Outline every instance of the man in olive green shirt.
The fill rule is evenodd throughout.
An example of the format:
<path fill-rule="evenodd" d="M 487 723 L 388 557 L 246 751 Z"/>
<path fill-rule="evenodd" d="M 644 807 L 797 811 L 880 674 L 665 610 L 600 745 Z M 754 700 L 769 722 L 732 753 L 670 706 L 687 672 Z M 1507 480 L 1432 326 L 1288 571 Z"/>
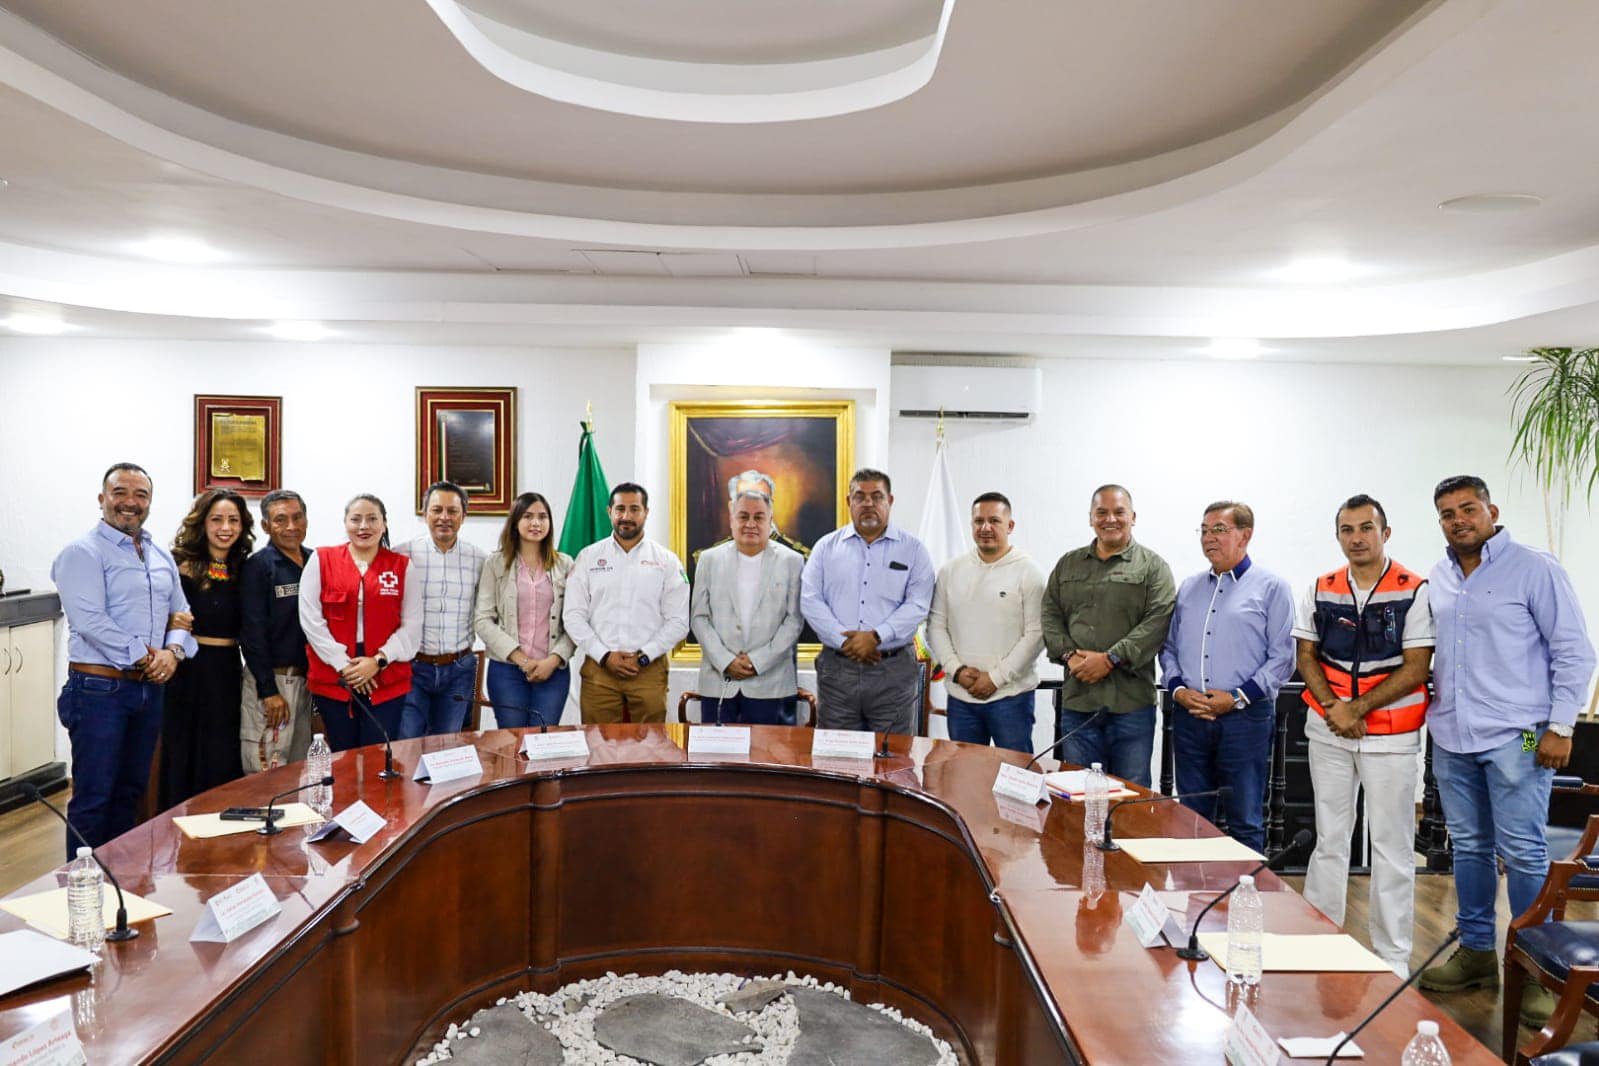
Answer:
<path fill-rule="evenodd" d="M 1175 585 L 1169 566 L 1160 556 L 1132 541 L 1136 516 L 1129 491 L 1113 483 L 1094 490 L 1088 515 L 1096 539 L 1086 547 L 1068 552 L 1060 559 L 1046 584 L 1041 621 L 1048 658 L 1066 667 L 1057 736 L 1076 733 L 1060 747 L 1062 760 L 1084 766 L 1098 761 L 1110 775 L 1150 787 L 1155 721 L 1155 660 L 1166 636 L 1175 602 Z M 1089 726 L 1094 713 L 1107 711 Z"/>

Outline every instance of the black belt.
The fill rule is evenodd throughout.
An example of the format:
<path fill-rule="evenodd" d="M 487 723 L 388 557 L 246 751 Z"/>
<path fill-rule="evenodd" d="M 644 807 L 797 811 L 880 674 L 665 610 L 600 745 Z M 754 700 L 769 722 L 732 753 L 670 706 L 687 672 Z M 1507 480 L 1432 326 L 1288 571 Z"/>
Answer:
<path fill-rule="evenodd" d="M 908 650 L 911 645 L 905 645 L 893 649 L 883 650 L 879 650 L 879 656 L 883 659 L 892 658 Z M 828 650 L 841 657 L 847 658 L 840 650 L 829 648 Z M 864 665 L 870 665 L 870 663 L 865 663 Z"/>

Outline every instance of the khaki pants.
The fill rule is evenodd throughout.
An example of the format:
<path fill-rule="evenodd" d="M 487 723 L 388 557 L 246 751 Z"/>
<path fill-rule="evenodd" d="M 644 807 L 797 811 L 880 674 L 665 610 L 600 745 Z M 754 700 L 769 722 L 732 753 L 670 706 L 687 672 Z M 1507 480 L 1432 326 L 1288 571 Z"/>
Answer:
<path fill-rule="evenodd" d="M 245 669 L 242 682 L 240 744 L 244 772 L 251 773 L 304 759 L 311 742 L 314 709 L 305 677 L 277 674 L 274 679 L 279 693 L 289 705 L 290 721 L 276 728 L 268 727 L 253 675 Z"/>
<path fill-rule="evenodd" d="M 651 662 L 632 679 L 620 679 L 591 660 L 585 660 L 580 671 L 581 680 L 580 701 L 581 715 L 583 723 L 634 722 L 665 722 L 668 682 L 668 663 L 666 655 Z"/>

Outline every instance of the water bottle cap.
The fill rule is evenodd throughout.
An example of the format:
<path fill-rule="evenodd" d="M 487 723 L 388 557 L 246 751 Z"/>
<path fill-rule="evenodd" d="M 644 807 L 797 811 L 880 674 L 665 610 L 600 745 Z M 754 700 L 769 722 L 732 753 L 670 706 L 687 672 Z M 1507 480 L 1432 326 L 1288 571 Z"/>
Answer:
<path fill-rule="evenodd" d="M 1417 1022 L 1417 1034 L 1435 1038 L 1439 1032 L 1439 1027 L 1437 1022 L 1428 1020 L 1423 1020 Z"/>
<path fill-rule="evenodd" d="M 91 856 L 92 854 L 92 848 L 85 846 L 80 846 L 76 851 L 76 857 L 80 859 Z"/>
<path fill-rule="evenodd" d="M 324 734 L 320 733 L 315 733 L 313 736 L 313 741 L 323 740 L 325 739 Z"/>
<path fill-rule="evenodd" d="M 1252 886 L 1256 883 L 1253 875 L 1245 874 L 1239 876 L 1239 886 Z"/>
<path fill-rule="evenodd" d="M 1091 763 L 1091 770 L 1098 772 L 1102 772 L 1102 764 L 1098 762 Z"/>

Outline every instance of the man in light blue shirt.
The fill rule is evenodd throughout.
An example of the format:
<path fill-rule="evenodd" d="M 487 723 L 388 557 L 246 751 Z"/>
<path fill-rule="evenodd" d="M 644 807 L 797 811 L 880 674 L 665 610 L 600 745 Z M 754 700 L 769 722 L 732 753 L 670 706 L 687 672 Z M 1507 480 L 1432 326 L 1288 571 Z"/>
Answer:
<path fill-rule="evenodd" d="M 133 828 L 138 803 L 145 792 L 161 724 L 163 688 L 180 663 L 197 649 L 189 628 L 188 606 L 173 558 L 143 530 L 154 490 L 147 472 L 132 463 L 117 463 L 105 473 L 99 498 L 103 521 L 58 554 L 51 571 L 69 627 L 69 671 L 58 701 L 58 716 L 70 735 L 73 791 L 67 814 L 91 846 L 96 847 Z M 76 841 L 67 833 L 68 858 L 75 853 Z"/>
<path fill-rule="evenodd" d="M 1254 564 L 1247 553 L 1255 522 L 1252 508 L 1235 501 L 1218 501 L 1207 507 L 1198 536 L 1211 568 L 1186 579 L 1179 588 L 1171 624 L 1160 657 L 1163 682 L 1174 703 L 1173 749 L 1177 790 L 1184 804 L 1208 819 L 1215 816 L 1216 797 L 1187 798 L 1193 794 L 1228 786 L 1225 802 L 1229 835 L 1260 852 L 1265 844 L 1264 805 L 1278 691 L 1294 672 L 1296 650 L 1291 636 L 1294 614 L 1293 596 L 1287 581 Z"/>
<path fill-rule="evenodd" d="M 1452 840 L 1461 944 L 1446 963 L 1423 973 L 1421 987 L 1438 992 L 1499 985 L 1495 916 L 1499 856 L 1506 866 L 1511 914 L 1521 914 L 1535 901 L 1549 868 L 1545 832 L 1553 773 L 1569 761 L 1574 725 L 1595 666 L 1595 655 L 1571 581 L 1553 555 L 1519 544 L 1496 522 L 1499 514 L 1482 479 L 1468 475 L 1445 479 L 1435 488 L 1434 504 L 1448 548 L 1429 576 L 1430 598 L 1438 632 L 1433 674 L 1436 696 L 1425 718 L 1434 742 L 1433 766 Z M 1521 1004 L 1522 1018 L 1540 1026 L 1553 1008 L 1553 997 L 1534 986 Z"/>
<path fill-rule="evenodd" d="M 914 634 L 929 612 L 936 575 L 922 542 L 889 521 L 893 498 L 888 474 L 865 467 L 851 477 L 848 500 L 852 523 L 824 536 L 814 547 L 802 575 L 801 612 L 824 646 L 816 661 L 819 704 L 817 724 L 825 728 L 869 730 L 909 734 L 914 731 L 919 691 Z"/>

